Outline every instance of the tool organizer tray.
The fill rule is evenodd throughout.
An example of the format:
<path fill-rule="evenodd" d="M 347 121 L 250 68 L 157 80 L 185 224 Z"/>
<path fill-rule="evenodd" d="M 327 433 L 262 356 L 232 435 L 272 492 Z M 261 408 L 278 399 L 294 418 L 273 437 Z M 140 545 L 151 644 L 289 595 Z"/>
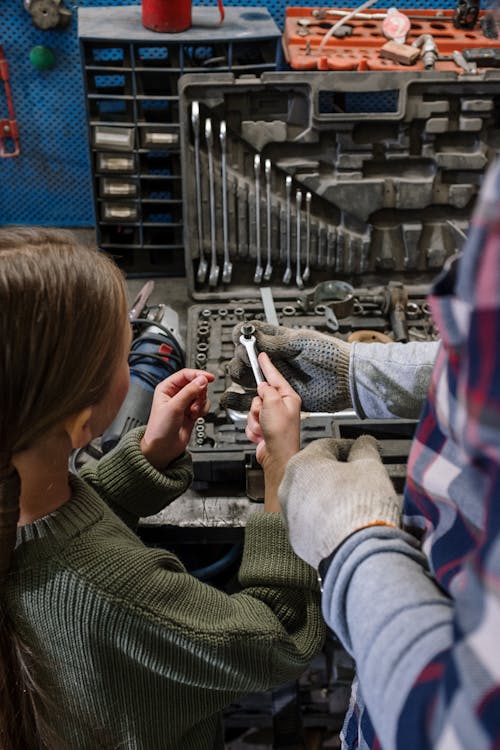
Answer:
<path fill-rule="evenodd" d="M 218 376 L 209 389 L 211 411 L 195 427 L 190 447 L 194 460 L 195 482 L 207 485 L 233 482 L 244 483 L 249 498 L 262 498 L 262 477 L 254 461 L 255 448 L 245 437 L 246 414 L 225 412 L 219 398 L 230 382 L 225 367 L 233 354 L 232 329 L 237 323 L 269 317 L 261 296 L 263 288 L 271 295 L 280 325 L 311 328 L 347 339 L 352 334 L 366 329 L 398 341 L 432 340 L 437 337 L 425 300 L 431 279 L 462 243 L 485 169 L 500 149 L 500 72 L 490 70 L 473 78 L 449 72 L 267 73 L 260 78 L 235 78 L 230 74 L 212 75 L 209 81 L 188 74 L 179 81 L 186 276 L 193 303 L 188 312 L 187 366 L 207 368 Z M 321 437 L 354 437 L 363 433 L 373 433 L 382 443 L 383 456 L 398 492 L 403 489 L 408 451 L 415 426 L 414 421 L 360 421 L 353 412 L 307 415 L 302 419 L 302 443 Z M 354 306 L 343 310 L 341 295 L 332 304 L 328 285 L 350 284 Z M 398 316 L 387 302 L 389 289 L 400 294 Z"/>
<path fill-rule="evenodd" d="M 369 10 L 363 14 L 347 18 L 347 25 L 341 25 L 339 30 L 340 38 L 335 35 L 326 38 L 329 28 L 340 23 L 354 9 L 293 7 L 287 8 L 282 42 L 285 58 L 294 70 L 376 70 L 402 72 L 401 64 L 381 55 L 381 49 L 388 39 L 384 34 L 382 19 L 388 10 Z M 491 16 L 491 12 L 482 11 L 478 13 L 478 22 L 473 27 L 457 28 L 454 21 L 458 10 L 407 8 L 398 11 L 397 16 L 409 19 L 409 32 L 403 34 L 405 45 L 423 44 L 423 38 L 431 38 L 436 47 L 436 53 L 431 62 L 433 71 L 450 71 L 463 74 L 453 57 L 453 51 L 480 49 L 495 53 L 500 50 L 500 39 L 484 36 L 483 25 Z M 425 70 L 425 57 L 421 55 L 415 61 L 406 63 L 414 70 Z"/>
<path fill-rule="evenodd" d="M 195 300 L 228 299 L 246 295 L 263 284 L 272 286 L 275 297 L 294 295 L 294 291 L 332 278 L 375 284 L 398 278 L 416 283 L 429 280 L 457 248 L 457 233 L 466 231 L 484 171 L 500 150 L 500 71 L 489 70 L 472 77 L 448 72 L 308 72 L 266 73 L 259 79 L 236 79 L 230 74 L 212 75 L 208 83 L 199 76 L 183 76 L 179 82 L 185 223 L 184 234 L 186 273 L 191 294 Z M 193 130 L 193 105 L 198 112 L 198 145 Z M 225 125 L 225 147 L 220 140 L 221 123 Z M 205 135 L 209 123 L 212 145 Z"/>
<path fill-rule="evenodd" d="M 207 369 L 216 375 L 215 381 L 209 385 L 210 413 L 196 422 L 189 448 L 193 458 L 195 483 L 223 485 L 234 482 L 245 488 L 249 498 L 258 500 L 263 498 L 262 476 L 254 460 L 255 447 L 245 436 L 246 414 L 238 412 L 229 413 L 220 406 L 220 396 L 231 383 L 226 366 L 234 352 L 232 332 L 235 325 L 251 320 L 265 320 L 266 314 L 262 300 L 243 298 L 237 301 L 222 303 L 213 302 L 193 305 L 188 310 L 186 357 L 187 366 Z M 302 446 L 317 438 L 330 437 L 353 438 L 361 434 L 373 434 L 381 442 L 383 459 L 398 492 L 402 491 L 406 473 L 406 461 L 415 425 L 413 420 L 359 420 L 351 410 L 332 414 L 304 414 L 302 421 Z M 383 308 L 383 287 L 356 288 L 351 313 L 339 319 L 339 327 L 335 335 L 345 340 L 353 333 L 360 333 L 369 330 L 373 336 L 391 338 L 391 324 Z M 404 287 L 407 294 L 406 314 L 409 340 L 426 341 L 436 339 L 437 335 L 426 300 L 427 287 L 420 285 Z M 328 320 L 325 316 L 325 305 L 318 304 L 304 311 L 300 300 L 276 300 L 275 307 L 278 323 L 292 327 L 307 327 L 329 334 Z"/>

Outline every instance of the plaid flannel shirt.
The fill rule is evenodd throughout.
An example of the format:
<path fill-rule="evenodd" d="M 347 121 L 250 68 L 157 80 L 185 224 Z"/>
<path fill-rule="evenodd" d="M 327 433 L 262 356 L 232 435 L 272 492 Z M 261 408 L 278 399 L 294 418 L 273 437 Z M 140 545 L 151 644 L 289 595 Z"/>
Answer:
<path fill-rule="evenodd" d="M 407 693 L 394 717 L 394 747 L 401 750 L 490 750 L 500 747 L 500 163 L 495 163 L 486 176 L 472 220 L 469 235 L 461 257 L 452 259 L 435 283 L 430 298 L 433 316 L 440 330 L 442 343 L 435 365 L 429 395 L 416 432 L 408 462 L 408 475 L 404 499 L 405 526 L 419 529 L 420 544 L 432 576 L 451 603 L 448 645 L 428 661 Z M 343 731 L 343 747 L 375 750 L 381 747 L 356 682 Z M 389 715 L 395 708 L 386 704 L 380 713 Z"/>

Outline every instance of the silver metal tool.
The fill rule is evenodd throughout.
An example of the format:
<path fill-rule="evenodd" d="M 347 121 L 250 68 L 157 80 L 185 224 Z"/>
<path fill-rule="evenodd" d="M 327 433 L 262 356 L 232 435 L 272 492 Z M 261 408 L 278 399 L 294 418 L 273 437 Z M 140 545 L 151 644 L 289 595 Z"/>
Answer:
<path fill-rule="evenodd" d="M 240 336 L 239 341 L 246 349 L 248 357 L 257 385 L 260 383 L 265 381 L 265 379 L 257 359 L 256 340 L 254 335 L 255 331 L 255 326 L 250 323 L 243 323 L 240 329 Z"/>
<path fill-rule="evenodd" d="M 288 284 L 290 283 L 292 277 L 291 258 L 291 200 L 292 180 L 291 176 L 287 176 L 285 185 L 286 189 L 286 266 L 283 278 L 283 283 Z"/>
<path fill-rule="evenodd" d="M 228 199 L 227 170 L 226 157 L 227 153 L 226 134 L 226 122 L 221 120 L 219 136 L 221 149 L 221 168 L 222 190 L 222 207 L 223 229 L 223 249 L 224 257 L 223 264 L 222 281 L 227 284 L 231 282 L 232 268 L 232 264 L 230 260 L 228 242 Z"/>
<path fill-rule="evenodd" d="M 255 154 L 254 161 L 255 193 L 256 243 L 256 267 L 254 277 L 254 283 L 260 284 L 262 280 L 263 272 L 261 250 L 261 233 L 260 210 L 260 156 Z"/>
<path fill-rule="evenodd" d="M 307 282 L 310 276 L 310 259 L 311 237 L 311 208 L 312 194 L 308 191 L 305 196 L 306 204 L 306 263 L 303 275 L 302 277 L 305 282 Z"/>
<path fill-rule="evenodd" d="M 301 215 L 302 193 L 299 189 L 296 192 L 296 284 L 298 288 L 302 289 L 304 286 L 301 274 Z"/>
<path fill-rule="evenodd" d="M 277 313 L 274 301 L 271 287 L 260 287 L 260 292 L 263 305 L 265 318 L 266 322 L 276 326 L 278 326 L 279 322 Z"/>
<path fill-rule="evenodd" d="M 194 136 L 195 170 L 195 186 L 196 200 L 197 222 L 197 232 L 199 259 L 199 263 L 197 273 L 197 279 L 199 283 L 205 283 L 208 267 L 207 259 L 205 259 L 203 247 L 203 230 L 202 207 L 200 164 L 200 132 L 199 103 L 194 100 L 191 107 L 191 119 Z"/>
<path fill-rule="evenodd" d="M 154 281 L 150 280 L 144 284 L 144 286 L 140 289 L 135 298 L 128 313 L 128 317 L 131 322 L 138 319 L 154 289 Z"/>
<path fill-rule="evenodd" d="M 209 171 L 209 183 L 210 215 L 211 255 L 211 262 L 209 276 L 209 286 L 215 286 L 218 284 L 219 274 L 219 267 L 217 264 L 216 239 L 216 221 L 215 198 L 215 185 L 213 155 L 213 136 L 211 120 L 208 117 L 205 123 L 205 135 L 207 147 Z"/>
<path fill-rule="evenodd" d="M 271 278 L 272 273 L 271 254 L 271 249 L 272 245 L 271 238 L 271 163 L 269 159 L 265 159 L 266 199 L 266 224 L 267 246 L 267 255 L 266 266 L 264 272 L 264 279 L 268 282 Z"/>
<path fill-rule="evenodd" d="M 455 49 L 452 54 L 453 59 L 456 65 L 464 70 L 465 72 L 473 74 L 477 74 L 477 62 L 468 62 L 465 58 L 461 51 Z"/>

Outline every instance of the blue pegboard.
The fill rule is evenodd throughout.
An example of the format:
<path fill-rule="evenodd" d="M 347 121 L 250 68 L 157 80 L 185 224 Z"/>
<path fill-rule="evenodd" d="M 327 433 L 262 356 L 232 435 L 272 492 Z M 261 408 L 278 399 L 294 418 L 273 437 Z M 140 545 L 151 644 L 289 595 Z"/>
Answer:
<path fill-rule="evenodd" d="M 87 136 L 85 103 L 77 33 L 77 7 L 141 5 L 134 0 L 92 0 L 77 2 L 65 1 L 65 6 L 74 12 L 68 29 L 43 31 L 35 27 L 23 6 L 23 0 L 2 0 L 2 43 L 9 67 L 11 89 L 19 131 L 21 153 L 18 157 L 0 160 L 0 225 L 15 223 L 64 226 L 95 226 Z M 56 55 L 56 66 L 50 71 L 38 71 L 30 64 L 29 53 L 35 45 L 50 46 Z M 397 6 L 416 8 L 453 7 L 457 4 L 451 0 L 439 3 L 434 0 L 402 0 Z M 265 4 L 278 26 L 283 28 L 286 7 L 291 5 L 284 0 L 274 0 Z M 232 0 L 227 6 L 263 6 L 262 0 Z M 5 101 L 0 96 L 0 118 L 7 117 Z M 216 0 L 198 0 L 195 5 L 216 5 Z M 380 1 L 376 7 L 387 7 L 393 3 Z M 337 7 L 352 6 L 347 2 L 338 2 Z M 300 7 L 313 6 L 305 2 L 296 5 Z"/>

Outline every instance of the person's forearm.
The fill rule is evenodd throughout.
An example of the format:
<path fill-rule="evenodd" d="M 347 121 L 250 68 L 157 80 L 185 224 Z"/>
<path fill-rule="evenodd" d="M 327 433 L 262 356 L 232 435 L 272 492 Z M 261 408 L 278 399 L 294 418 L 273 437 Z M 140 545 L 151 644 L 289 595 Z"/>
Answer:
<path fill-rule="evenodd" d="M 452 604 L 425 571 L 425 559 L 410 537 L 399 530 L 380 527 L 376 529 L 366 529 L 350 537 L 336 553 L 325 577 L 323 592 L 323 613 L 328 625 L 333 629 L 355 660 L 359 680 L 365 702 L 384 750 L 395 750 L 398 746 L 396 740 L 399 720 L 407 697 L 422 671 L 436 656 L 452 645 Z"/>
<path fill-rule="evenodd" d="M 410 419 L 418 419 L 427 394 L 434 363 L 440 342 L 412 342 L 405 344 L 369 344 L 355 343 L 351 345 L 349 378 L 351 396 L 354 409 L 360 418 L 387 419 L 397 418 Z"/>

